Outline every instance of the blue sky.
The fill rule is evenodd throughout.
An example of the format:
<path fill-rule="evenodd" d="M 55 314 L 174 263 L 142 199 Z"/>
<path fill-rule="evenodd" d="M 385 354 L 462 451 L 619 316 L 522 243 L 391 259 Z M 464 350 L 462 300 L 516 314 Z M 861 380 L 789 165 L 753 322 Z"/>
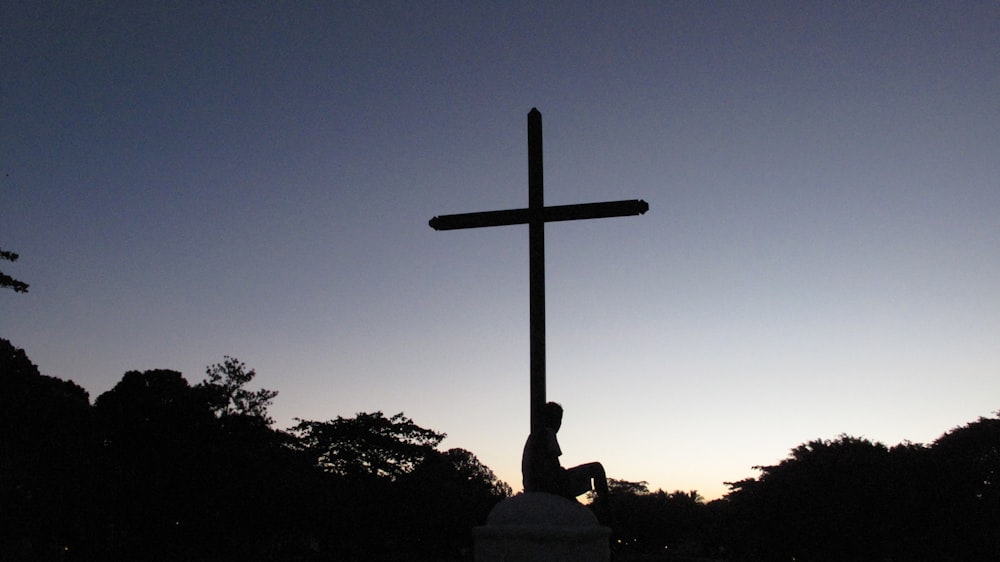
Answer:
<path fill-rule="evenodd" d="M 24 349 L 46 374 L 74 380 L 96 397 L 132 369 L 173 368 L 197 382 L 207 365 L 235 355 L 257 370 L 260 385 L 280 392 L 272 411 L 280 426 L 365 411 L 404 412 L 419 424 L 450 434 L 443 446 L 468 448 L 517 490 L 520 452 L 528 427 L 528 264 L 525 226 L 436 233 L 426 225 L 433 215 L 521 207 L 527 204 L 526 113 L 537 106 L 544 118 L 546 204 L 644 198 L 652 209 L 643 216 L 547 226 L 548 396 L 564 404 L 563 464 L 602 460 L 610 476 L 719 497 L 730 482 L 755 475 L 751 466 L 776 463 L 800 442 L 847 433 L 892 443 L 931 441 L 946 430 L 1000 410 L 1000 6 L 991 2 L 892 3 L 706 2 L 565 3 L 134 2 L 76 4 L 2 1 L 0 27 L 0 246 L 22 255 L 2 270 L 31 284 L 30 294 L 0 293 L 0 334 Z"/>

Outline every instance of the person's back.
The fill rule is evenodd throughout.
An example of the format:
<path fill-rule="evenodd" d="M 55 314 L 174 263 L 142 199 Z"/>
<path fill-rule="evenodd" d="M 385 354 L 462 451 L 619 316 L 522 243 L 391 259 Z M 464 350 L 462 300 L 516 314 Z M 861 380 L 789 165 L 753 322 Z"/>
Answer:
<path fill-rule="evenodd" d="M 523 487 L 526 492 L 545 492 L 563 495 L 565 490 L 563 470 L 558 458 L 561 454 L 555 432 L 551 427 L 546 427 L 539 432 L 530 434 L 526 441 L 522 457 L 522 468 Z"/>

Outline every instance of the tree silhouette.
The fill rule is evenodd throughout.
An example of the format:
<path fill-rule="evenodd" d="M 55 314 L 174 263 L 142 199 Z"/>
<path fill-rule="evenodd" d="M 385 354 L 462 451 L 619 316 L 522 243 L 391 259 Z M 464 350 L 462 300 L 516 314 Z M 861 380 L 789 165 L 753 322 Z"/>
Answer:
<path fill-rule="evenodd" d="M 257 375 L 253 369 L 248 369 L 242 361 L 225 355 L 223 363 L 210 365 L 206 370 L 207 379 L 197 386 L 207 393 L 211 408 L 218 418 L 228 418 L 239 416 L 253 418 L 265 425 L 270 425 L 274 421 L 267 415 L 267 410 L 279 392 L 263 389 L 252 391 L 245 388 Z"/>
<path fill-rule="evenodd" d="M 41 374 L 22 349 L 15 348 L 8 339 L 0 339 L 0 552 L 12 559 L 46 559 L 75 548 L 89 536 L 87 510 L 90 503 L 88 482 L 91 471 L 91 415 L 88 393 L 76 384 Z"/>
<path fill-rule="evenodd" d="M 10 276 L 0 271 L 0 288 L 10 288 L 17 292 L 27 293 L 29 285 Z M 0 249 L 0 260 L 5 260 L 13 262 L 17 261 L 20 256 L 16 253 Z"/>
<path fill-rule="evenodd" d="M 936 475 L 945 477 L 938 480 L 940 515 L 951 524 L 940 531 L 942 540 L 954 546 L 946 549 L 946 554 L 960 557 L 964 559 L 995 560 L 1000 559 L 1000 419 L 980 418 L 976 421 L 948 432 L 934 442 L 930 451 Z"/>
<path fill-rule="evenodd" d="M 361 479 L 373 477 L 395 479 L 411 471 L 427 458 L 435 453 L 435 447 L 445 438 L 445 434 L 422 428 L 400 412 L 387 419 L 381 411 L 371 413 L 359 413 L 353 418 L 340 417 L 324 422 L 302 420 L 290 431 L 298 437 L 298 446 L 314 458 L 318 467 L 327 472 L 350 479 Z"/>
<path fill-rule="evenodd" d="M 879 560 L 885 557 L 886 510 L 892 503 L 888 494 L 892 477 L 889 461 L 889 450 L 882 444 L 842 435 L 834 441 L 816 440 L 794 448 L 789 458 L 774 466 L 755 467 L 763 473 L 758 479 L 729 484 L 732 490 L 729 499 L 736 508 L 737 525 L 745 531 L 737 540 L 737 550 L 747 556 L 791 558 L 806 560 Z"/>
<path fill-rule="evenodd" d="M 398 479 L 399 500 L 396 504 L 396 527 L 406 530 L 401 534 L 405 540 L 396 547 L 404 552 L 421 553 L 429 560 L 444 554 L 455 556 L 464 551 L 472 552 L 472 527 L 484 523 L 491 509 L 501 500 L 511 495 L 510 487 L 501 481 L 469 451 L 462 449 L 450 449 L 443 452 L 435 451 L 409 473 Z"/>
<path fill-rule="evenodd" d="M 949 432 L 929 446 L 905 443 L 890 448 L 876 442 L 843 435 L 833 441 L 817 440 L 795 447 L 788 458 L 777 465 L 759 467 L 760 477 L 729 484 L 731 490 L 720 504 L 725 517 L 723 539 L 736 560 L 796 559 L 801 560 L 1000 560 L 1000 506 L 996 484 L 1000 463 L 1000 420 L 982 418 L 976 422 Z"/>
<path fill-rule="evenodd" d="M 502 482 L 470 452 L 460 449 L 436 450 L 446 434 L 420 427 L 401 412 L 387 418 L 381 411 L 321 422 L 301 420 L 291 431 L 297 438 L 296 445 L 326 477 L 320 519 L 325 522 L 317 533 L 322 539 L 325 552 L 333 553 L 337 559 L 417 560 L 452 559 L 471 549 L 472 526 L 483 523 L 491 508 L 510 493 L 510 488 Z"/>
<path fill-rule="evenodd" d="M 307 487 L 314 484 L 312 465 L 291 447 L 291 436 L 268 427 L 267 403 L 273 391 L 249 391 L 243 387 L 254 377 L 239 361 L 227 357 L 226 371 L 207 380 L 192 387 L 176 370 L 129 371 L 116 386 L 96 399 L 95 406 L 100 429 L 101 489 L 109 536 L 100 555 L 111 558 L 180 560 L 196 558 L 222 560 L 253 559 L 271 551 L 278 560 L 303 551 L 309 514 L 314 513 Z"/>
<path fill-rule="evenodd" d="M 151 370 L 146 372 L 130 371 L 109 391 L 99 396 L 95 404 L 102 446 L 100 451 L 102 492 L 111 536 L 110 552 L 120 557 L 176 559 L 195 554 L 195 545 L 211 544 L 210 535 L 205 529 L 210 520 L 212 489 L 204 477 L 213 469 L 213 435 L 217 423 L 203 394 L 192 388 L 179 372 L 168 370 Z"/>
<path fill-rule="evenodd" d="M 705 509 L 703 497 L 695 491 L 676 491 L 669 493 L 660 489 L 650 493 L 646 481 L 633 482 L 615 479 L 609 479 L 609 488 L 611 492 L 614 521 L 612 538 L 614 546 L 620 557 L 637 556 L 663 556 L 665 552 L 675 555 L 701 556 L 706 549 L 704 545 Z"/>

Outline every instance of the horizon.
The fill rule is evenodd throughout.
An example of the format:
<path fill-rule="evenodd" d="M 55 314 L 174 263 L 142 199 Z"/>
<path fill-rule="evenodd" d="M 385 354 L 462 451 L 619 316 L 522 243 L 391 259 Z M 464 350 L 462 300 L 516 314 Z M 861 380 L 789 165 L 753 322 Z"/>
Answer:
<path fill-rule="evenodd" d="M 647 483 L 649 492 L 696 492 L 707 503 L 723 498 L 730 493 L 728 489 L 730 483 L 736 483 L 741 480 L 757 478 L 761 472 L 760 468 L 777 465 L 784 461 L 794 458 L 792 454 L 797 448 L 815 441 L 834 442 L 847 437 L 855 438 L 870 442 L 876 445 L 883 445 L 890 449 L 899 445 L 913 445 L 925 447 L 930 447 L 938 440 L 951 432 L 983 419 L 990 416 L 980 416 L 958 425 L 942 430 L 938 436 L 925 442 L 920 442 L 905 440 L 895 443 L 887 443 L 874 439 L 869 439 L 863 435 L 850 435 L 843 433 L 834 436 L 811 439 L 788 447 L 786 455 L 769 465 L 759 464 L 752 467 L 753 473 L 741 479 L 727 481 L 720 484 L 726 491 L 715 496 L 706 497 L 701 489 L 670 489 L 654 486 L 645 480 L 636 480 L 632 481 L 609 475 L 609 480 L 636 483 Z M 393 412 L 376 409 L 371 411 L 355 412 L 349 415 L 339 414 L 323 419 L 309 419 L 294 417 L 287 421 L 284 425 L 275 420 L 271 424 L 272 429 L 284 432 L 289 432 L 302 421 L 326 422 L 340 418 L 347 419 L 353 419 L 363 414 L 381 413 L 390 417 L 397 414 L 401 414 L 409 418 L 405 411 Z M 510 486 L 515 493 L 522 492 L 519 473 L 516 481 L 509 480 L 494 471 L 498 479 Z M 260 387 L 254 382 L 245 389 L 252 391 L 261 390 L 277 391 L 277 395 L 272 399 L 269 408 L 274 406 L 275 402 L 280 399 L 280 390 Z M 114 389 L 110 388 L 95 394 L 84 388 L 92 408 L 99 396 Z M 447 441 L 448 432 L 445 428 L 425 427 L 416 420 L 412 420 L 416 425 L 432 431 L 444 434 L 442 442 Z M 191 378 L 180 372 L 180 374 L 192 387 L 207 379 L 204 378 Z M 464 448 L 439 445 L 438 450 L 445 451 L 452 448 Z M 1000 418 L 1000 411 L 993 411 L 993 418 Z M 139 369 L 132 372 L 152 371 L 157 369 Z M 254 370 L 251 365 L 245 365 L 248 371 Z M 78 384 L 70 379 L 55 377 L 65 380 Z M 169 368 L 162 368 L 168 371 L 177 371 Z M 39 372 L 44 376 L 52 376 L 45 373 Z M 219 365 L 224 361 L 220 359 Z M 470 451 L 474 456 L 475 451 Z M 27 359 L 31 360 L 30 354 Z"/>

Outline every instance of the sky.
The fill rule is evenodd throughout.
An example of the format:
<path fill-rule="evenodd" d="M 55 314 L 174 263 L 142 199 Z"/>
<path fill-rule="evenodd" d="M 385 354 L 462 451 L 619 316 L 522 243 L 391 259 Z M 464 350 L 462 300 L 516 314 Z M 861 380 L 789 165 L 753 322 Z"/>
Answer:
<path fill-rule="evenodd" d="M 0 247 L 21 254 L 0 270 L 30 284 L 29 294 L 0 291 L 0 335 L 26 351 L 43 373 L 79 383 L 95 400 L 130 370 L 175 369 L 193 383 L 229 354 L 257 371 L 254 386 L 280 391 L 270 411 L 279 427 L 379 410 L 449 434 L 441 446 L 467 448 L 518 491 L 521 448 L 529 428 L 528 233 L 524 225 L 436 233 L 426 222 L 435 215 L 527 206 L 526 114 L 536 106 L 544 117 L 545 203 L 554 205 L 643 198 L 651 207 L 644 216 L 548 224 L 546 228 L 548 398 L 564 404 L 563 465 L 601 460 L 611 477 L 717 498 L 729 483 L 758 475 L 753 466 L 779 463 L 797 444 L 849 434 L 887 443 L 929 443 L 945 432 L 1000 410 L 1000 6 L 994 2 L 27 2 L 0 0 Z"/>

